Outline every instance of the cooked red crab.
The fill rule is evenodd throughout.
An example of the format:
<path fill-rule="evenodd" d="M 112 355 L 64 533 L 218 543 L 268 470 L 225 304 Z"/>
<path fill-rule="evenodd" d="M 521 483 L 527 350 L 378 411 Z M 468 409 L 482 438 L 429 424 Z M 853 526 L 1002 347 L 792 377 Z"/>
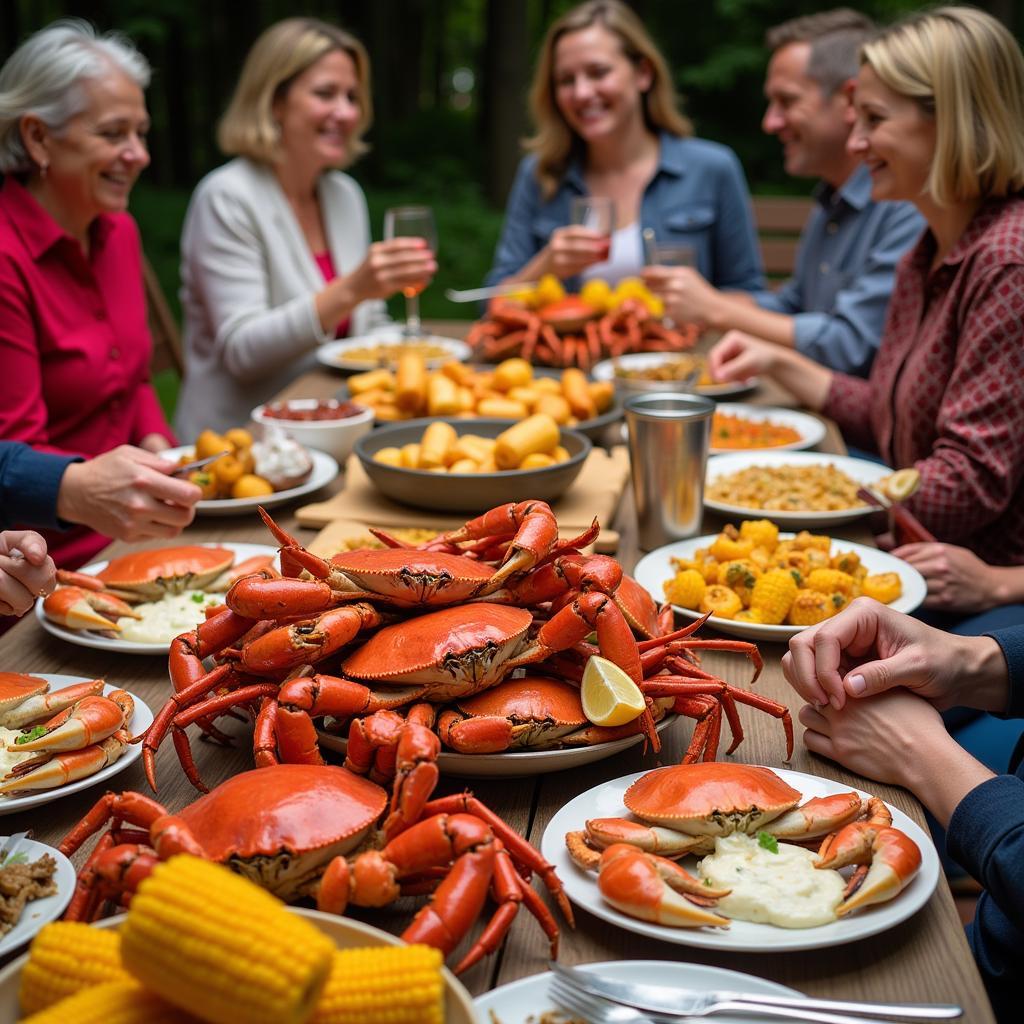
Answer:
<path fill-rule="evenodd" d="M 695 909 L 688 892 L 678 881 L 679 868 L 668 859 L 690 854 L 702 856 L 715 850 L 715 837 L 764 831 L 779 839 L 802 842 L 823 837 L 816 866 L 829 869 L 858 864 L 836 913 L 841 917 L 856 909 L 893 898 L 914 876 L 922 863 L 919 847 L 904 833 L 891 827 L 892 815 L 878 798 L 863 800 L 855 791 L 801 801 L 802 795 L 767 767 L 708 762 L 665 767 L 648 773 L 627 788 L 623 802 L 636 819 L 610 818 L 587 820 L 584 831 L 567 833 L 566 842 L 571 855 L 579 866 L 599 872 L 598 886 L 607 900 L 629 915 L 684 927 L 708 924 L 705 900 Z M 664 885 L 640 885 L 627 870 L 605 874 L 604 858 L 611 847 L 627 844 L 639 872 L 658 874 Z M 694 889 L 695 895 L 708 894 L 706 889 Z M 614 859 L 626 856 L 619 850 Z"/>

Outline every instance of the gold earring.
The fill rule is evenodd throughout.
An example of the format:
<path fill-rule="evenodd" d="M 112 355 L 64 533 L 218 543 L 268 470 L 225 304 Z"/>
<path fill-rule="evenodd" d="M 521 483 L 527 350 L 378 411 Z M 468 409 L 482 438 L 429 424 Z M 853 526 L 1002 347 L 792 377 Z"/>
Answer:
<path fill-rule="evenodd" d="M 39 170 L 40 178 L 44 180 L 47 176 L 48 170 L 48 162 L 44 162 L 39 165 Z"/>

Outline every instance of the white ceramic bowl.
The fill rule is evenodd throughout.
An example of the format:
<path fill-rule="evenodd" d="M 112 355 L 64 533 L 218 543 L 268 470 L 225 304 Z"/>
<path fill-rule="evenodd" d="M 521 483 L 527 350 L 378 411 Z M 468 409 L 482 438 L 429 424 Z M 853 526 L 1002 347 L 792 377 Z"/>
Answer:
<path fill-rule="evenodd" d="M 292 912 L 307 919 L 334 942 L 339 949 L 386 945 L 402 945 L 401 940 L 390 934 L 356 920 L 332 915 L 305 908 L 289 907 Z M 475 1012 L 469 992 L 448 970 L 444 968 L 445 996 L 445 1020 L 450 1024 L 482 1024 L 482 1018 Z M 26 953 L 0 970 L 0 1021 L 18 1021 L 19 1010 L 18 993 L 22 971 L 29 957 Z M 95 926 L 102 928 L 118 928 L 124 919 L 124 914 L 98 922 Z"/>
<path fill-rule="evenodd" d="M 354 415 L 336 419 L 312 420 L 295 420 L 268 416 L 265 411 L 268 405 L 261 405 L 252 410 L 251 417 L 258 425 L 278 427 L 305 447 L 325 452 L 342 464 L 351 453 L 357 440 L 373 428 L 374 410 L 370 408 L 362 409 Z M 307 410 L 315 408 L 320 400 L 316 399 L 294 399 L 281 403 L 290 409 Z"/>

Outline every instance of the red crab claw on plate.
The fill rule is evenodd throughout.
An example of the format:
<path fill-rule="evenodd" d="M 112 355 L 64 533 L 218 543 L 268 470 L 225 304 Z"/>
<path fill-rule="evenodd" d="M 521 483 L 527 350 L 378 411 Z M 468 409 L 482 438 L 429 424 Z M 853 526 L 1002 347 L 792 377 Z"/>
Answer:
<path fill-rule="evenodd" d="M 95 774 L 118 759 L 130 744 L 130 736 L 126 730 L 121 729 L 99 743 L 77 750 L 63 752 L 52 756 L 43 755 L 19 763 L 0 780 L 0 794 L 8 794 L 25 790 L 42 790 L 55 788 Z"/>
<path fill-rule="evenodd" d="M 46 680 L 16 673 L 0 673 L 0 726 L 12 729 L 18 729 L 62 711 L 87 696 L 102 694 L 104 681 L 99 679 L 73 684 L 53 692 L 47 692 L 49 685 Z"/>
<path fill-rule="evenodd" d="M 108 593 L 77 586 L 61 586 L 48 596 L 43 603 L 44 614 L 53 622 L 71 629 L 94 629 L 120 632 L 116 619 L 120 617 L 141 618 L 139 614 L 123 600 Z"/>
<path fill-rule="evenodd" d="M 27 751 L 53 752 L 80 749 L 105 739 L 130 722 L 134 711 L 134 700 L 125 690 L 115 690 L 109 696 L 93 695 L 84 696 L 49 720 L 31 730 L 29 739 L 22 737 L 7 746 L 8 751 Z M 40 729 L 39 735 L 32 735 Z"/>

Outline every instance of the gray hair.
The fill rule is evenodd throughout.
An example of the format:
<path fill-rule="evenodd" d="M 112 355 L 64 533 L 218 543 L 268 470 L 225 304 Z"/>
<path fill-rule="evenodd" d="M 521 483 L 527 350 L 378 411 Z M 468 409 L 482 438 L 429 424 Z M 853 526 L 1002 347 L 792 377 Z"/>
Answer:
<path fill-rule="evenodd" d="M 79 19 L 60 20 L 32 35 L 13 53 L 0 70 L 0 173 L 29 171 L 34 165 L 21 138 L 20 123 L 25 114 L 33 114 L 52 130 L 58 131 L 85 107 L 85 97 L 80 85 L 83 80 L 98 79 L 113 70 L 121 72 L 143 89 L 150 83 L 149 63 L 128 39 L 117 33 L 98 34 L 91 24 Z"/>
<path fill-rule="evenodd" d="M 860 48 L 876 34 L 876 26 L 866 15 L 848 8 L 837 8 L 791 19 L 768 30 L 766 34 L 766 44 L 772 53 L 791 43 L 803 42 L 811 44 L 807 76 L 817 82 L 824 96 L 830 96 L 840 89 L 846 81 L 857 76 L 860 62 Z"/>

